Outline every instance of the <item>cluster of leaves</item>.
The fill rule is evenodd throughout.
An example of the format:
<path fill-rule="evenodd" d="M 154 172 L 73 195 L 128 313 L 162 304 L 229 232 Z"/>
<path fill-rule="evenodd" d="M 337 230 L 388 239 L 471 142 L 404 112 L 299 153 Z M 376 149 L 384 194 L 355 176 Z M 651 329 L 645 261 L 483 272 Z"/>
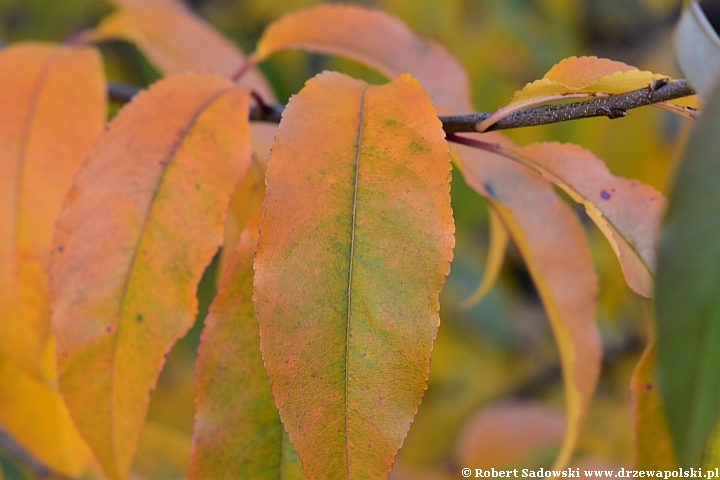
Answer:
<path fill-rule="evenodd" d="M 473 111 L 466 71 L 442 46 L 414 35 L 403 23 L 379 11 L 346 6 L 324 6 L 287 16 L 270 26 L 249 58 L 187 10 L 167 0 L 139 6 L 124 0 L 123 7 L 75 43 L 122 39 L 135 43 L 167 77 L 138 95 L 105 127 L 107 100 L 101 57 L 93 47 L 19 44 L 0 52 L 0 156 L 0 391 L 0 423 L 20 445 L 52 469 L 71 476 L 88 472 L 94 457 L 109 478 L 128 478 L 151 396 L 169 349 L 193 326 L 198 282 L 219 247 L 223 247 L 218 293 L 205 320 L 197 362 L 191 478 L 379 478 L 387 475 L 417 411 L 427 383 L 432 347 L 439 323 L 439 294 L 453 258 L 454 228 L 449 192 L 451 163 L 491 206 L 492 242 L 487 272 L 474 301 L 481 299 L 497 277 L 509 238 L 519 247 L 548 314 L 560 354 L 566 391 L 566 428 L 555 468 L 569 464 L 600 373 L 602 348 L 595 319 L 598 285 L 584 228 L 555 186 L 583 207 L 613 247 L 629 286 L 643 297 L 652 294 L 657 236 L 667 201 L 650 186 L 614 176 L 591 152 L 575 145 L 544 143 L 519 147 L 499 133 L 446 136 L 437 114 L 464 114 Z M 623 63 L 591 57 L 565 59 L 476 126 L 477 133 L 519 110 L 567 98 L 604 98 L 673 81 L 666 76 L 640 71 Z M 391 81 L 378 87 L 332 71 L 318 75 L 290 100 L 279 125 L 249 122 L 250 104 L 261 111 L 276 98 L 255 66 L 278 52 L 295 49 L 345 57 L 377 70 Z M 633 380 L 640 414 L 636 427 L 637 467 L 672 467 L 676 463 L 654 378 L 654 352 L 647 350 Z M 698 99 L 689 98 L 657 104 L 686 117 L 695 117 Z M 495 421 L 536 414 L 536 410 L 496 411 Z"/>

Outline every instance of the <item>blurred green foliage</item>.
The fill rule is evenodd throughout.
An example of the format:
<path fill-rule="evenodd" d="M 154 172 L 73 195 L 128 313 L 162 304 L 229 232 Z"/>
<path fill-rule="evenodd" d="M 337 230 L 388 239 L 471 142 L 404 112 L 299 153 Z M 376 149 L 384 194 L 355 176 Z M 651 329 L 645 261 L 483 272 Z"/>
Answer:
<path fill-rule="evenodd" d="M 465 311 L 458 304 L 473 292 L 481 276 L 487 250 L 487 210 L 483 199 L 468 188 L 456 171 L 451 188 L 457 228 L 457 244 L 452 271 L 441 297 L 442 323 L 435 346 L 428 390 L 398 460 L 396 478 L 457 478 L 457 439 L 468 419 L 496 401 L 536 398 L 562 408 L 562 381 L 556 352 L 549 325 L 518 252 L 511 246 L 499 283 L 482 303 Z M 544 74 L 554 64 L 567 56 L 596 55 L 622 61 L 645 69 L 677 77 L 669 35 L 682 7 L 677 0 L 367 0 L 353 2 L 382 9 L 404 20 L 414 31 L 439 41 L 460 60 L 470 75 L 476 109 L 489 112 L 506 103 L 516 89 Z M 587 221 L 601 283 L 599 318 L 606 351 L 603 374 L 575 459 L 624 467 L 630 466 L 632 414 L 629 380 L 649 329 L 649 303 L 629 292 L 611 248 Z M 592 119 L 508 132 L 520 144 L 546 140 L 580 143 L 606 161 L 614 174 L 638 179 L 663 190 L 687 125 L 659 109 L 642 108 L 623 120 Z M 200 287 L 201 311 L 199 324 L 172 350 L 152 401 L 147 431 L 138 456 L 136 472 L 149 478 L 177 478 L 173 472 L 184 472 L 183 444 L 188 450 L 192 428 L 194 357 L 205 309 L 214 293 L 214 273 L 209 272 Z M 25 40 L 65 42 L 112 11 L 112 6 L 99 0 L 0 0 L 0 39 L 8 43 Z M 316 0 L 191 0 L 188 5 L 247 52 L 251 52 L 265 25 L 286 13 L 320 3 Z M 340 70 L 375 83 L 384 81 L 381 76 L 349 61 L 300 53 L 283 53 L 261 65 L 282 102 L 299 90 L 307 79 L 326 68 Z M 101 44 L 109 78 L 145 86 L 160 77 L 136 49 L 123 43 Z M 7 478 L 26 478 L 27 470 L 13 454 L 0 450 L 0 464 Z M 518 459 L 516 467 L 549 466 L 557 446 L 548 445 L 531 457 Z M 157 448 L 164 441 L 173 448 Z"/>

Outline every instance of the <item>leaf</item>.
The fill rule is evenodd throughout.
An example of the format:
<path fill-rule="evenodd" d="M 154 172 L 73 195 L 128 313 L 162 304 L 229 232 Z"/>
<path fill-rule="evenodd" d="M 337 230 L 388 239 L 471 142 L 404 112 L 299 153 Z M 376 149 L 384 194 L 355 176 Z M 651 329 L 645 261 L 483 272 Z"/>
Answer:
<path fill-rule="evenodd" d="M 49 260 L 55 219 L 75 174 L 93 143 L 104 127 L 106 103 L 102 60 L 94 49 L 73 49 L 49 45 L 27 43 L 9 47 L 0 53 L 0 103 L 2 110 L 0 117 L 0 319 L 0 354 L 17 363 L 26 373 L 40 377 L 42 356 L 50 337 L 49 310 L 47 297 Z"/>
<path fill-rule="evenodd" d="M 139 95 L 115 117 L 107 132 L 99 140 L 77 178 L 60 215 L 55 238 L 51 286 L 53 302 L 53 328 L 56 335 L 61 389 L 75 422 L 111 478 L 126 478 L 147 412 L 149 398 L 170 347 L 191 327 L 197 310 L 196 289 L 203 272 L 222 241 L 225 216 L 233 188 L 250 166 L 250 144 L 248 120 L 248 91 L 213 75 L 189 74 L 167 78 Z"/>
<path fill-rule="evenodd" d="M 489 224 L 490 238 L 486 264 L 482 280 L 474 293 L 460 304 L 465 308 L 469 308 L 480 303 L 491 290 L 497 281 L 500 275 L 509 240 L 509 233 L 495 211 L 491 209 L 489 213 Z"/>
<path fill-rule="evenodd" d="M 91 452 L 75 427 L 61 395 L 53 381 L 45 380 L 28 373 L 15 362 L 0 354 L 0 424 L 26 450 L 46 466 L 57 472 L 73 477 L 84 474 L 91 460 Z M 52 339 L 46 343 L 41 374 L 46 378 L 56 378 L 54 351 L 54 343 Z"/>
<path fill-rule="evenodd" d="M 652 82 L 661 80 L 672 81 L 668 76 L 640 70 L 620 62 L 594 57 L 571 57 L 564 59 L 549 70 L 543 78 L 527 84 L 524 88 L 514 94 L 508 105 L 499 109 L 487 118 L 478 124 L 478 131 L 483 131 L 514 112 L 534 106 L 558 100 L 572 98 L 603 97 L 624 93 L 650 86 Z M 697 97 L 691 96 L 657 104 L 656 105 L 693 119 L 700 105 Z"/>
<path fill-rule="evenodd" d="M 492 468 L 500 469 L 518 464 L 540 447 L 553 443 L 559 443 L 565 431 L 565 420 L 563 412 L 535 401 L 502 403 L 485 408 L 468 421 L 460 435 L 458 446 L 458 462 L 462 465 L 471 465 L 475 468 L 490 470 Z"/>
<path fill-rule="evenodd" d="M 102 61 L 94 49 L 68 48 L 46 44 L 25 43 L 7 47 L 0 54 L 0 103 L 2 110 L 0 117 L 0 423 L 28 452 L 55 471 L 74 476 L 83 473 L 90 459 L 90 451 L 73 425 L 66 407 L 55 385 L 54 342 L 50 330 L 50 313 L 48 301 L 48 271 L 55 219 L 75 174 L 95 139 L 104 129 L 106 102 Z"/>
<path fill-rule="evenodd" d="M 522 148 L 504 149 L 500 147 L 497 151 L 537 170 L 549 181 L 557 185 L 574 200 L 584 206 L 587 213 L 608 240 L 620 262 L 628 285 L 637 293 L 649 298 L 652 294 L 656 244 L 661 218 L 666 207 L 666 199 L 653 188 L 638 181 L 616 177 L 611 174 L 604 163 L 587 150 L 573 144 L 537 143 Z"/>
<path fill-rule="evenodd" d="M 717 153 L 720 149 L 720 136 L 717 131 L 720 120 L 720 92 L 716 90 L 690 136 L 676 177 L 662 231 L 658 259 L 655 307 L 658 325 L 658 371 L 661 390 L 680 465 L 685 468 L 698 466 L 707 438 L 718 419 L 720 404 L 720 379 L 717 368 L 720 363 L 720 267 L 720 223 L 716 220 L 720 209 L 720 195 L 717 187 L 720 182 L 720 166 Z"/>
<path fill-rule="evenodd" d="M 678 466 L 669 429 L 664 410 L 656 376 L 656 346 L 654 340 L 645 350 L 633 374 L 631 381 L 631 388 L 633 399 L 634 417 L 633 440 L 633 468 L 640 470 L 676 470 Z"/>
<path fill-rule="evenodd" d="M 562 449 L 552 469 L 562 469 L 568 462 L 578 439 L 599 375 L 601 359 L 601 341 L 595 321 L 596 299 L 598 284 L 584 230 L 572 210 L 554 194 L 551 186 L 536 173 L 488 152 L 457 145 L 462 161 L 462 172 L 468 184 L 488 200 L 505 225 L 523 257 L 543 303 L 551 324 L 559 350 L 566 390 L 567 428 Z M 497 142 L 510 147 L 511 143 L 499 134 L 484 134 L 481 138 L 490 142 Z"/>
<path fill-rule="evenodd" d="M 707 96 L 711 94 L 720 77 L 720 38 L 703 11 L 699 3 L 693 1 L 684 11 L 679 21 L 673 38 L 676 52 L 676 57 L 679 67 L 690 83 L 700 95 Z"/>
<path fill-rule="evenodd" d="M 449 269 L 454 243 L 454 228 L 449 196 L 450 156 L 436 112 L 417 81 L 404 74 L 386 86 L 372 86 L 337 73 L 325 73 L 311 79 L 286 109 L 268 165 L 265 210 L 255 261 L 255 306 L 260 320 L 261 348 L 281 417 L 309 478 L 382 478 L 388 474 L 426 388 L 432 344 L 439 326 L 438 295 Z"/>
<path fill-rule="evenodd" d="M 202 20 L 184 9 L 178 8 L 157 6 L 144 8 L 127 8 L 110 15 L 90 34 L 90 41 L 116 40 L 120 39 L 133 43 L 166 75 L 185 72 L 214 73 L 230 78 L 246 61 L 245 56 L 235 45 Z M 274 101 L 275 96 L 260 72 L 252 68 L 238 83 L 256 90 L 266 101 Z"/>
<path fill-rule="evenodd" d="M 254 252 L 258 234 L 259 217 L 243 234 L 241 242 L 229 257 L 219 286 L 218 295 L 212 305 L 203 330 L 196 371 L 196 410 L 190 478 L 305 479 L 302 468 L 280 420 L 273 398 L 259 347 L 260 341 L 257 319 L 252 302 Z M 286 457 L 285 450 L 292 454 Z"/>
<path fill-rule="evenodd" d="M 345 57 L 366 65 L 378 71 L 391 79 L 408 72 L 420 80 L 435 104 L 455 112 L 469 113 L 472 109 L 469 82 L 466 72 L 456 59 L 439 44 L 416 35 L 401 21 L 383 12 L 351 5 L 319 5 L 312 9 L 288 15 L 267 27 L 258 44 L 256 51 L 251 57 L 252 62 L 259 62 L 280 51 L 287 50 L 298 50 Z"/>

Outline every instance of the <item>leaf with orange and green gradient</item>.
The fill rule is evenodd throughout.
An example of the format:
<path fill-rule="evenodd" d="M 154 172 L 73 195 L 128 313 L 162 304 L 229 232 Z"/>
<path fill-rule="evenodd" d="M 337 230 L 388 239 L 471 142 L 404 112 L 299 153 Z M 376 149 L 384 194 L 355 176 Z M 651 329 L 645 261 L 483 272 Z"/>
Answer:
<path fill-rule="evenodd" d="M 468 420 L 460 434 L 457 449 L 457 459 L 460 465 L 473 465 L 473 468 L 488 469 L 495 468 L 500 469 L 518 465 L 536 450 L 544 446 L 561 443 L 565 429 L 565 418 L 562 411 L 535 401 L 501 403 L 485 408 Z"/>
<path fill-rule="evenodd" d="M 204 73 L 215 73 L 229 78 L 246 62 L 246 58 L 239 48 L 202 20 L 185 9 L 169 6 L 146 6 L 142 7 L 121 9 L 104 19 L 97 28 L 89 34 L 90 41 L 117 40 L 124 40 L 135 44 L 163 74 L 170 74 L 191 72 Z M 273 101 L 275 97 L 262 74 L 255 69 L 251 69 L 239 80 L 240 84 L 254 89 L 268 101 Z"/>
<path fill-rule="evenodd" d="M 679 465 L 677 461 L 659 387 L 657 382 L 656 365 L 656 345 L 654 340 L 645 350 L 635 369 L 631 381 L 634 414 L 633 437 L 633 468 L 640 470 L 676 470 Z"/>
<path fill-rule="evenodd" d="M 237 247 L 229 256 L 219 286 L 218 295 L 211 306 L 202 334 L 196 369 L 196 410 L 190 479 L 231 478 L 258 479 L 306 479 L 300 463 L 283 427 L 271 391 L 270 384 L 260 351 L 259 327 L 253 304 L 253 262 L 258 233 L 259 218 L 245 230 Z"/>
<path fill-rule="evenodd" d="M 286 50 L 298 50 L 345 57 L 369 66 L 390 78 L 409 72 L 421 82 L 437 107 L 443 107 L 457 113 L 468 113 L 472 110 L 468 75 L 458 61 L 441 45 L 418 36 L 401 21 L 381 11 L 351 5 L 320 5 L 312 9 L 290 14 L 270 25 L 263 34 L 251 59 L 254 63 L 259 62 L 278 52 Z"/>
<path fill-rule="evenodd" d="M 11 434 L 14 440 L 43 464 L 56 472 L 73 477 L 80 476 L 85 473 L 91 461 L 92 453 L 74 425 L 67 408 L 54 381 L 46 380 L 26 372 L 15 362 L 0 355 L 0 423 L 5 431 Z M 44 348 L 41 375 L 46 379 L 57 379 L 55 360 L 54 342 L 51 337 Z"/>
<path fill-rule="evenodd" d="M 541 173 L 545 178 L 565 191 L 571 198 L 585 207 L 587 213 L 608 240 L 619 260 L 627 283 L 637 293 L 649 298 L 653 291 L 653 273 L 655 264 L 657 237 L 667 202 L 663 196 L 653 188 L 638 181 L 613 176 L 605 164 L 589 151 L 577 145 L 553 143 L 537 143 L 520 148 L 505 148 L 498 146 L 495 151 L 529 166 Z"/>
<path fill-rule="evenodd" d="M 136 96 L 115 118 L 91 152 L 88 161 L 79 172 L 59 217 L 54 244 L 51 283 L 53 306 L 53 327 L 57 340 L 60 387 L 77 426 L 97 456 L 107 475 L 114 479 L 127 476 L 147 412 L 149 398 L 170 347 L 191 327 L 197 310 L 196 289 L 201 276 L 223 240 L 225 217 L 233 188 L 249 168 L 251 151 L 248 119 L 249 91 L 215 75 L 188 74 L 169 77 Z"/>
<path fill-rule="evenodd" d="M 387 475 L 411 424 L 427 384 L 430 356 L 439 323 L 439 293 L 449 270 L 454 242 L 454 227 L 449 195 L 450 157 L 440 122 L 427 94 L 413 78 L 405 74 L 385 86 L 372 86 L 337 73 L 324 73 L 309 81 L 287 106 L 268 164 L 265 209 L 255 261 L 255 306 L 260 322 L 261 348 L 281 417 L 309 478 L 381 478 Z"/>
<path fill-rule="evenodd" d="M 17 363 L 17 367 L 42 381 L 41 362 L 50 334 L 49 306 L 47 296 L 49 263 L 55 220 L 76 173 L 93 143 L 103 130 L 106 112 L 106 98 L 102 60 L 94 49 L 68 48 L 46 44 L 26 43 L 9 47 L 0 53 L 0 103 L 2 110 L 0 117 L 0 352 L 6 359 Z M 0 410 L 0 421 L 6 415 Z"/>
<path fill-rule="evenodd" d="M 527 168 L 492 153 L 457 145 L 464 177 L 468 184 L 488 200 L 505 225 L 523 257 L 543 303 L 551 324 L 559 350 L 564 377 L 567 415 L 567 429 L 563 445 L 554 468 L 559 470 L 568 463 L 579 436 L 599 376 L 601 360 L 601 341 L 595 321 L 598 283 L 584 230 L 575 214 L 554 192 L 551 185 L 538 174 Z M 511 142 L 498 134 L 485 134 L 482 140 L 511 146 Z"/>
<path fill-rule="evenodd" d="M 508 105 L 499 109 L 486 119 L 479 123 L 479 130 L 483 131 L 501 119 L 519 110 L 554 101 L 571 98 L 606 97 L 648 87 L 655 81 L 673 81 L 669 76 L 639 70 L 621 62 L 595 57 L 571 57 L 564 59 L 549 70 L 543 78 L 527 84 L 524 88 L 515 93 Z M 689 118 L 695 118 L 700 107 L 699 98 L 692 96 L 660 103 L 655 105 Z"/>

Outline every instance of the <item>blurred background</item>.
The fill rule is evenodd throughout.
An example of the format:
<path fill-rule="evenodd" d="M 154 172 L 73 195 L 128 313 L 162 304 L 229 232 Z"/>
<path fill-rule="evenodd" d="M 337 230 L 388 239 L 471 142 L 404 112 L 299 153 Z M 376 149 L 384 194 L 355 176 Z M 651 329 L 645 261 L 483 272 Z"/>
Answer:
<path fill-rule="evenodd" d="M 498 284 L 480 304 L 464 309 L 459 303 L 471 295 L 481 280 L 488 248 L 487 205 L 455 172 L 451 189 L 457 229 L 455 260 L 441 299 L 441 327 L 435 344 L 428 390 L 391 475 L 397 480 L 459 478 L 460 468 L 548 468 L 557 452 L 563 433 L 563 388 L 557 353 L 547 319 L 518 251 L 511 245 Z M 414 31 L 440 42 L 461 61 L 470 75 L 476 110 L 489 112 L 508 102 L 514 91 L 542 75 L 561 59 L 570 56 L 593 55 L 619 60 L 643 69 L 678 77 L 670 35 L 682 9 L 681 0 L 368 0 L 351 2 L 380 8 L 404 20 Z M 619 468 L 631 465 L 633 411 L 629 382 L 650 330 L 650 302 L 633 294 L 625 285 L 617 260 L 602 236 L 578 208 L 590 236 L 601 283 L 598 317 L 605 351 L 602 375 L 574 461 L 582 464 Z M 664 191 L 687 126 L 686 122 L 660 109 L 642 108 L 621 120 L 591 119 L 506 132 L 520 144 L 551 140 L 578 143 L 605 160 L 614 175 L 636 178 Z M 199 290 L 201 309 L 196 326 L 172 351 L 152 399 L 148 423 L 134 470 L 140 477 L 149 479 L 184 478 L 192 429 L 194 360 L 203 318 L 214 294 L 215 264 L 207 271 Z M 93 27 L 114 8 L 101 0 L 0 0 L 0 40 L 7 43 L 29 40 L 63 42 L 84 29 Z M 249 53 L 266 25 L 286 13 L 321 3 L 316 0 L 188 0 L 189 7 Z M 377 84 L 385 80 L 366 68 L 346 60 L 294 52 L 280 54 L 260 65 L 283 103 L 309 78 L 324 69 L 339 70 Z M 118 42 L 101 43 L 109 79 L 145 86 L 161 77 L 133 45 Z M 0 448 L 0 464 L 7 478 L 32 478 L 32 470 L 16 452 Z M 121 106 L 113 105 L 111 116 Z"/>

